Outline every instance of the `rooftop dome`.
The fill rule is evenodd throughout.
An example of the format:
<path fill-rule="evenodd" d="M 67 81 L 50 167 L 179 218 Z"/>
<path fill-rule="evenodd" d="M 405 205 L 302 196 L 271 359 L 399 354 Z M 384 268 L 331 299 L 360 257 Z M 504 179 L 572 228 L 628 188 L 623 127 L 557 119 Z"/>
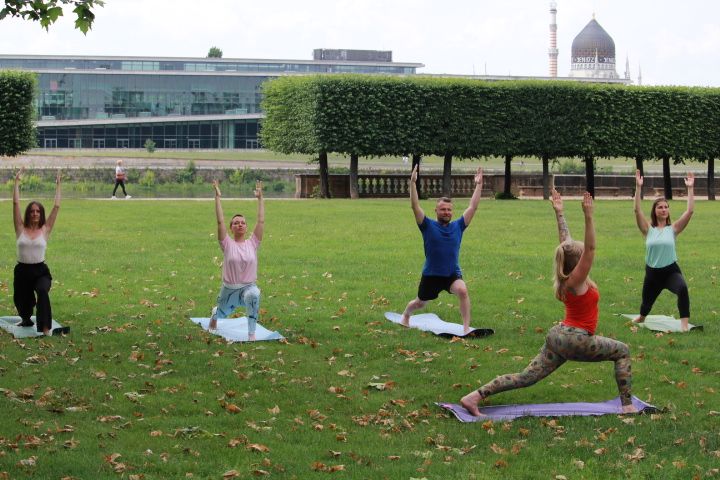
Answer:
<path fill-rule="evenodd" d="M 600 25 L 597 21 L 593 18 L 574 39 L 571 48 L 571 55 L 573 59 L 590 57 L 594 58 L 596 55 L 601 58 L 615 58 L 615 45 L 613 40 L 610 36 Z"/>

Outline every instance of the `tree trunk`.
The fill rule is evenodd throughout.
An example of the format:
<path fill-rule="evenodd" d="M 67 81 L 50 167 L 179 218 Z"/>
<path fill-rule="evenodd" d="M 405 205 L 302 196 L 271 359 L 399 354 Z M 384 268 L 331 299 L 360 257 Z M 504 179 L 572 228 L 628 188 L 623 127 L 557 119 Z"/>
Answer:
<path fill-rule="evenodd" d="M 708 158 L 707 161 L 708 168 L 707 173 L 707 194 L 708 200 L 715 200 L 715 188 L 714 165 L 714 158 Z"/>
<path fill-rule="evenodd" d="M 543 199 L 547 201 L 550 197 L 550 188 L 549 165 L 549 158 L 546 154 L 542 158 L 543 185 Z"/>
<path fill-rule="evenodd" d="M 420 169 L 421 159 L 421 155 L 413 154 L 412 157 L 412 166 L 411 170 L 417 166 L 417 175 L 416 186 L 419 199 L 425 198 L 423 197 L 420 179 L 421 173 Z"/>
<path fill-rule="evenodd" d="M 584 158 L 586 174 L 586 191 L 590 193 L 593 198 L 595 198 L 594 172 L 594 159 L 591 155 Z"/>
<path fill-rule="evenodd" d="M 452 178 L 451 179 L 452 158 L 453 158 L 452 154 L 446 153 L 444 157 L 443 172 L 443 177 L 442 194 L 443 196 L 451 198 L 452 194 L 452 188 L 451 184 Z"/>
<path fill-rule="evenodd" d="M 636 166 L 636 170 L 639 170 L 641 176 L 645 177 L 644 176 L 643 160 L 642 157 L 636 157 L 635 160 Z M 641 187 L 640 195 L 641 199 L 645 197 L 644 196 L 643 190 Z"/>
<path fill-rule="evenodd" d="M 358 154 L 350 154 L 350 172 L 349 176 L 350 186 L 350 195 L 351 199 L 359 199 L 358 178 Z"/>
<path fill-rule="evenodd" d="M 512 194 L 511 191 L 511 167 L 512 155 L 505 155 L 504 168 L 505 166 L 504 173 L 504 197 L 510 199 Z"/>
<path fill-rule="evenodd" d="M 321 198 L 330 198 L 329 177 L 329 172 L 327 154 L 326 152 L 320 152 L 319 157 L 320 192 Z"/>
<path fill-rule="evenodd" d="M 672 200 L 672 186 L 670 172 L 670 157 L 665 155 L 662 159 L 663 173 L 663 181 L 665 197 L 668 200 Z"/>

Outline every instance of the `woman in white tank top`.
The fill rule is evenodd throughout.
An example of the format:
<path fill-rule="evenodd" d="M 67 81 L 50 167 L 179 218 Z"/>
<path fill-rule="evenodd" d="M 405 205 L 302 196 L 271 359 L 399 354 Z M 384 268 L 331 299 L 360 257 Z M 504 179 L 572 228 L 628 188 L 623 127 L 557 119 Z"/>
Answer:
<path fill-rule="evenodd" d="M 49 296 L 52 280 L 49 270 L 45 262 L 45 254 L 49 237 L 55 223 L 60 206 L 61 190 L 61 172 L 58 171 L 56 179 L 56 190 L 53 209 L 46 220 L 43 204 L 32 200 L 27 206 L 23 216 L 20 210 L 20 183 L 24 167 L 15 176 L 13 195 L 13 220 L 16 234 L 17 254 L 18 261 L 14 271 L 14 302 L 21 319 L 19 326 L 29 327 L 34 325 L 31 319 L 33 311 L 37 306 L 36 313 L 37 331 L 51 336 L 52 314 Z"/>

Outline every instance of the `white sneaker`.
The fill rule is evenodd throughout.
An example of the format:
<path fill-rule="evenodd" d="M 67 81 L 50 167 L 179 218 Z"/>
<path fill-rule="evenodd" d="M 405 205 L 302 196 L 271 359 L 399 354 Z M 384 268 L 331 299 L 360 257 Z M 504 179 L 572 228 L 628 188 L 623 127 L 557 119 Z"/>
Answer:
<path fill-rule="evenodd" d="M 118 198 L 114 195 L 110 198 L 114 200 Z"/>
<path fill-rule="evenodd" d="M 126 194 L 125 199 L 130 199 L 133 197 L 129 195 L 127 195 Z"/>

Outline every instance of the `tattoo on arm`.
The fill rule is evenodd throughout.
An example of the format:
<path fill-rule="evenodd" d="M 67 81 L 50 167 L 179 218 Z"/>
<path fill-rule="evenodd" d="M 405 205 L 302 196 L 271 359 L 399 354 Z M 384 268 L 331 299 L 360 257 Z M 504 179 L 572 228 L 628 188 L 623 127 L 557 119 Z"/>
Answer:
<path fill-rule="evenodd" d="M 571 239 L 570 233 L 565 219 L 563 215 L 558 215 L 557 218 L 558 227 L 559 239 L 561 243 L 567 240 Z"/>

